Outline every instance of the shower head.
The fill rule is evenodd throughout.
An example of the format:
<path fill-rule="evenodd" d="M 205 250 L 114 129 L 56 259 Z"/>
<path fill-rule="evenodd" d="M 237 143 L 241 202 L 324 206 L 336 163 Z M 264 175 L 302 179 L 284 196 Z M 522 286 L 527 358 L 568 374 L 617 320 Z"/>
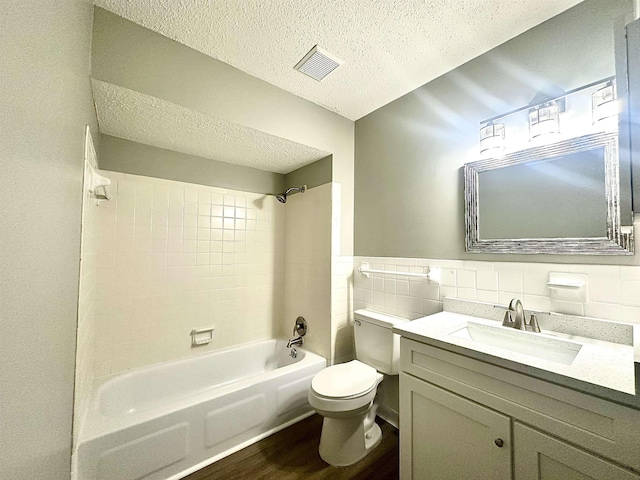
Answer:
<path fill-rule="evenodd" d="M 307 186 L 303 185 L 299 187 L 291 187 L 287 189 L 284 193 L 276 195 L 277 200 L 282 203 L 286 203 L 287 197 L 295 193 L 305 193 Z"/>

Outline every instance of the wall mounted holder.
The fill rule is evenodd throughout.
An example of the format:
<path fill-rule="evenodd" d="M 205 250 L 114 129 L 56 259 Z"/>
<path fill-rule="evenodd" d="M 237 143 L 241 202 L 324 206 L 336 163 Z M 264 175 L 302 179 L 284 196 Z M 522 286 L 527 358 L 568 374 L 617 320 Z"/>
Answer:
<path fill-rule="evenodd" d="M 547 286 L 550 290 L 550 296 L 551 300 L 578 302 L 586 302 L 587 276 L 582 274 L 576 274 L 553 272 L 549 274 L 549 279 Z"/>
<path fill-rule="evenodd" d="M 213 333 L 216 327 L 205 327 L 198 329 L 194 329 L 190 332 L 192 343 L 192 347 L 198 346 L 202 345 L 207 344 L 213 341 Z"/>

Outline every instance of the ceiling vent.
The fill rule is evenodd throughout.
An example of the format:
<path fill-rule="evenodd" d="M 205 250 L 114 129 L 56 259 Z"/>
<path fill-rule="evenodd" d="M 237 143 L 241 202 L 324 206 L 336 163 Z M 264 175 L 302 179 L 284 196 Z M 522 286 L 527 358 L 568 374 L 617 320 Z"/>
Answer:
<path fill-rule="evenodd" d="M 330 54 L 317 45 L 316 44 L 293 68 L 318 81 L 322 80 L 335 69 L 343 63 L 343 62 Z"/>

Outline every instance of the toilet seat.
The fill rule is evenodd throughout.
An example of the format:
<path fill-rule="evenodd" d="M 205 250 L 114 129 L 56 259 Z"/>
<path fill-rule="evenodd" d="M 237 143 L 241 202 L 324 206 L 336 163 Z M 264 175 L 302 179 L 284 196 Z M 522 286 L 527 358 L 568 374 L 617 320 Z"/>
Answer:
<path fill-rule="evenodd" d="M 336 365 L 326 368 L 314 376 L 309 392 L 308 399 L 312 407 L 324 416 L 342 416 L 362 410 L 366 411 L 372 403 L 375 397 L 378 384 L 382 381 L 383 375 L 379 373 L 373 368 L 356 360 L 346 363 Z"/>
<path fill-rule="evenodd" d="M 349 362 L 332 366 L 324 369 L 313 377 L 311 388 L 315 394 L 324 398 L 333 399 L 351 399 L 366 395 L 379 384 L 378 373 L 374 368 L 356 360 Z"/>

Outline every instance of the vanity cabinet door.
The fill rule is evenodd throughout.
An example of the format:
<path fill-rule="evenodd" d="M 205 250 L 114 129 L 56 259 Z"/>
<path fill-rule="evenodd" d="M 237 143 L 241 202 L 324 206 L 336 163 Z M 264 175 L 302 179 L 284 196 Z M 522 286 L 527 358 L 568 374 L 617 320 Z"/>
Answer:
<path fill-rule="evenodd" d="M 400 440 L 401 444 L 400 477 L 404 480 L 507 480 L 511 479 L 511 441 L 510 418 L 471 401 L 409 375 L 401 372 L 400 377 Z"/>
<path fill-rule="evenodd" d="M 640 475 L 635 474 L 603 459 L 524 425 L 514 422 L 514 448 L 515 480 L 640 480 Z"/>

